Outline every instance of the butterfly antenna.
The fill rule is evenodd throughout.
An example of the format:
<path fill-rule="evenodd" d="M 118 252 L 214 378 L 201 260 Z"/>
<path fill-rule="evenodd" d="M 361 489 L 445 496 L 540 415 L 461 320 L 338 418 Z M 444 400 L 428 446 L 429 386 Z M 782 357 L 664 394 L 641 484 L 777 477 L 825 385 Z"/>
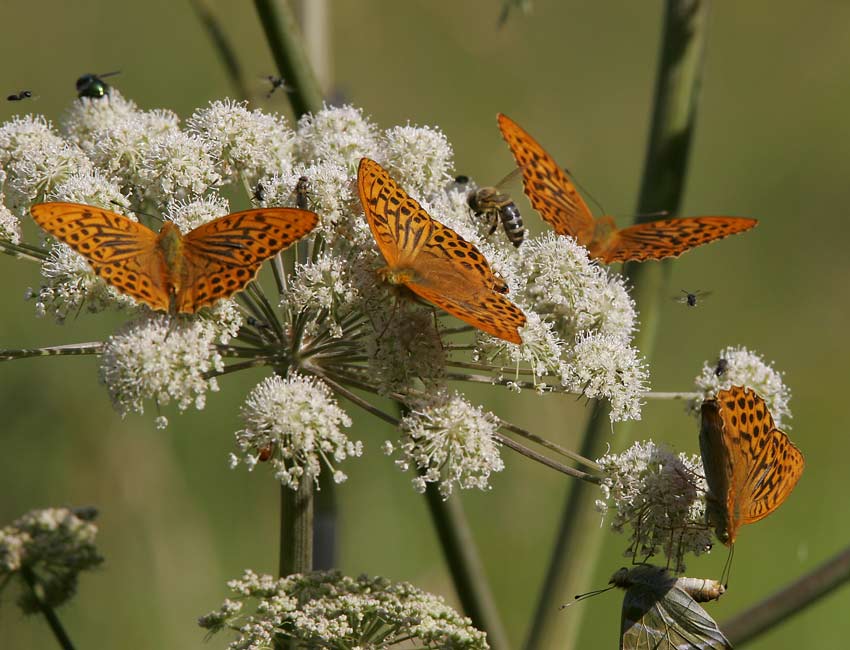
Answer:
<path fill-rule="evenodd" d="M 569 169 L 565 167 L 564 170 L 572 179 L 574 183 L 581 191 L 585 195 L 592 201 L 603 214 L 607 214 L 601 202 L 597 200 L 593 194 L 583 185 Z"/>
<path fill-rule="evenodd" d="M 581 594 L 576 595 L 573 601 L 564 604 L 559 607 L 559 610 L 562 610 L 582 600 L 599 595 L 608 591 L 615 588 L 617 585 L 612 585 L 602 589 L 595 590 Z"/>
<path fill-rule="evenodd" d="M 133 210 L 134 213 L 140 215 L 148 217 L 152 219 L 161 223 L 163 223 L 166 221 L 160 216 L 149 213 L 139 210 Z M 109 201 L 111 204 L 123 209 L 124 207 L 126 207 L 114 200 Z"/>
<path fill-rule="evenodd" d="M 721 576 L 721 583 L 724 587 L 728 589 L 728 584 L 729 578 L 731 574 L 731 567 L 734 555 L 734 551 L 735 547 L 733 543 L 730 549 L 730 551 L 723 569 Z"/>
<path fill-rule="evenodd" d="M 666 217 L 670 215 L 670 210 L 661 210 L 659 211 L 650 212 L 644 213 L 640 213 L 633 216 L 637 219 L 656 218 L 662 217 Z"/>

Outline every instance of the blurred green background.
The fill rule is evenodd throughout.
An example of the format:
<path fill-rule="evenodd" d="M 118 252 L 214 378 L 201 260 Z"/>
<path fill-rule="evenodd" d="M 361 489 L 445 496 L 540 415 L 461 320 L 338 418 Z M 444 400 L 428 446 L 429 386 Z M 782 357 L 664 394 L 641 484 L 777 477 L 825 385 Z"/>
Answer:
<path fill-rule="evenodd" d="M 709 611 L 721 621 L 838 552 L 850 538 L 850 503 L 846 463 L 850 448 L 850 414 L 842 408 L 848 389 L 847 298 L 850 170 L 850 4 L 826 0 L 808 2 L 754 0 L 746 3 L 716 3 L 711 23 L 705 78 L 682 214 L 736 214 L 760 218 L 758 230 L 690 253 L 674 263 L 671 296 L 682 288 L 712 290 L 715 294 L 694 310 L 672 301 L 665 305 L 651 380 L 655 390 L 689 390 L 704 360 L 713 361 L 723 345 L 744 344 L 774 361 L 793 391 L 793 440 L 806 453 L 807 471 L 794 494 L 777 514 L 740 532 L 729 593 Z M 99 541 L 107 560 L 101 571 L 83 577 L 77 598 L 58 612 L 79 648 L 225 647 L 224 635 L 204 645 L 195 618 L 219 605 L 226 595 L 224 582 L 247 567 L 274 573 L 277 554 L 278 488 L 268 473 L 227 469 L 240 402 L 264 372 L 245 372 L 224 378 L 204 411 L 171 416 L 169 430 L 154 429 L 155 411 L 121 420 L 112 410 L 93 357 L 18 361 L 0 364 L 0 525 L 31 509 L 57 505 L 97 505 L 101 512 Z M 537 0 L 529 17 L 513 14 L 505 29 L 495 28 L 501 2 L 489 0 L 447 2 L 339 0 L 330 3 L 332 74 L 336 87 L 384 128 L 405 122 L 440 125 L 456 149 L 457 171 L 492 184 L 511 168 L 512 159 L 495 126 L 498 110 L 517 119 L 625 224 L 635 207 L 657 61 L 663 2 Z M 56 121 L 75 98 L 74 82 L 81 73 L 122 70 L 111 82 L 143 108 L 171 108 L 181 115 L 231 93 L 225 74 L 188 2 L 7 2 L 0 6 L 1 95 L 31 89 L 36 101 L 0 104 L 0 120 L 20 111 L 37 111 Z M 367 457 L 342 467 L 351 478 L 339 491 L 341 569 L 407 580 L 457 602 L 423 500 L 378 449 L 391 430 L 370 416 L 351 408 Z M 517 646 L 525 636 L 569 480 L 505 450 L 506 471 L 494 478 L 492 492 L 462 495 L 511 638 Z M 2 257 L 0 267 L 7 314 L 0 320 L 0 349 L 105 339 L 121 322 L 120 316 L 73 319 L 62 327 L 33 317 L 33 305 L 22 301 L 25 288 L 39 284 L 37 266 Z M 588 410 L 573 398 L 479 389 L 473 393 L 501 416 L 569 446 L 581 432 Z M 846 587 L 752 644 L 753 648 L 843 647 L 850 633 Z M 264 90 L 261 77 L 275 72 L 251 2 L 212 2 L 259 96 Z M 649 403 L 632 434 L 697 452 L 697 425 L 677 403 Z M 581 640 L 585 647 L 616 648 L 622 595 L 611 593 L 583 603 L 589 619 Z M 0 648 L 54 648 L 44 621 L 23 618 L 4 593 L 0 610 Z M 609 533 L 595 586 L 603 586 L 623 560 L 624 538 Z M 718 577 L 727 553 L 720 547 L 711 556 L 689 562 L 689 576 Z M 259 106 L 289 113 L 281 93 Z M 542 225 L 523 198 L 519 204 L 533 230 Z"/>

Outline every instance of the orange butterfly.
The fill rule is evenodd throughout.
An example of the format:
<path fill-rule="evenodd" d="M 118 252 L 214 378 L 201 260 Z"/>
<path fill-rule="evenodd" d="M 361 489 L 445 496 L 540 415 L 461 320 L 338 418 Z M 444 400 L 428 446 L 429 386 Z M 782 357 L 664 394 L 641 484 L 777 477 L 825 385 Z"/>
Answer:
<path fill-rule="evenodd" d="M 85 257 L 97 275 L 117 289 L 155 310 L 176 313 L 195 313 L 201 308 L 242 290 L 256 275 L 264 261 L 311 231 L 318 222 L 316 213 L 293 208 L 263 208 L 234 213 L 201 225 L 184 236 L 173 222 L 165 222 L 158 234 L 145 226 L 117 213 L 84 204 L 54 202 L 34 205 L 30 210 L 35 222 L 46 231 Z"/>
<path fill-rule="evenodd" d="M 493 273 L 486 259 L 475 247 L 449 228 L 430 217 L 389 175 L 377 162 L 364 157 L 360 162 L 358 173 L 358 187 L 366 218 L 378 247 L 388 265 L 379 272 L 385 280 L 395 285 L 402 284 L 421 297 L 469 324 L 493 336 L 518 344 L 522 342 L 517 330 L 527 322 L 522 311 L 501 294 L 508 291 L 507 285 Z"/>
<path fill-rule="evenodd" d="M 733 385 L 729 390 L 719 390 L 716 399 L 704 401 L 701 408 L 700 448 L 708 488 L 707 501 L 708 522 L 714 526 L 717 538 L 727 546 L 733 545 L 740 526 L 758 521 L 777 509 L 789 495 L 799 480 L 804 468 L 804 458 L 785 433 L 777 429 L 763 399 L 750 389 Z"/>
<path fill-rule="evenodd" d="M 613 217 L 605 216 L 595 219 L 566 173 L 542 147 L 521 127 L 505 115 L 498 114 L 499 128 L 522 172 L 525 192 L 533 206 L 558 234 L 573 237 L 589 250 L 589 254 L 607 264 L 614 262 L 656 260 L 678 256 L 694 247 L 754 228 L 758 220 L 742 217 L 694 217 L 657 220 L 617 230 Z"/>

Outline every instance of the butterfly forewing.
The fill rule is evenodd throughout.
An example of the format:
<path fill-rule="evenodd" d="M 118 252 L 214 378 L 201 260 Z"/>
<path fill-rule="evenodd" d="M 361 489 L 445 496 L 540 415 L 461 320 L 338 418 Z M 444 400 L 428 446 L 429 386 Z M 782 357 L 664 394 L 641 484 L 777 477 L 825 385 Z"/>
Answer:
<path fill-rule="evenodd" d="M 166 292 L 167 268 L 157 248 L 157 234 L 145 226 L 122 215 L 89 205 L 60 202 L 35 204 L 30 210 L 35 222 L 47 232 L 85 257 L 96 274 L 118 290 L 155 309 L 164 310 L 170 306 Z"/>
<path fill-rule="evenodd" d="M 417 256 L 419 250 L 429 239 L 432 228 L 432 220 L 416 201 L 408 196 L 404 191 L 377 162 L 364 157 L 360 163 L 358 174 L 358 186 L 362 202 L 372 234 L 389 267 L 408 263 Z"/>
<path fill-rule="evenodd" d="M 449 228 L 430 217 L 388 174 L 378 163 L 364 157 L 359 165 L 358 184 L 366 218 L 376 242 L 387 263 L 387 276 L 396 278 L 418 295 L 460 319 L 488 333 L 514 343 L 522 343 L 517 329 L 525 324 L 525 317 L 521 310 L 500 294 L 507 291 L 506 284 L 495 275 L 484 257 L 475 247 Z"/>
<path fill-rule="evenodd" d="M 534 138 L 506 115 L 498 114 L 498 121 L 501 132 L 513 154 L 517 164 L 522 173 L 524 189 L 533 206 L 540 214 L 542 218 L 552 225 L 556 233 L 575 237 L 583 246 L 590 242 L 594 228 L 594 219 L 590 210 L 565 172 Z"/>

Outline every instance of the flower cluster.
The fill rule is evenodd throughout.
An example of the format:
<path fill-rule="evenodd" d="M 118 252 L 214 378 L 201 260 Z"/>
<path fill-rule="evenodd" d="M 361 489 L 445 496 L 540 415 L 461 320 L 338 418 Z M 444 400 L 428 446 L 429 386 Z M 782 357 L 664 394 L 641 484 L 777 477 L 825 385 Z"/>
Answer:
<path fill-rule="evenodd" d="M 18 602 L 25 613 L 39 612 L 42 604 L 52 607 L 61 605 L 73 596 L 76 590 L 79 573 L 97 567 L 103 560 L 94 544 L 97 528 L 93 521 L 98 513 L 92 508 L 52 508 L 31 511 L 0 530 L 0 585 L 6 585 L 10 576 L 20 576 L 25 584 Z"/>
<path fill-rule="evenodd" d="M 489 474 L 505 469 L 494 436 L 501 422 L 494 415 L 470 403 L 457 393 L 449 397 L 442 396 L 419 409 L 415 409 L 401 421 L 402 437 L 398 444 L 402 457 L 395 463 L 403 470 L 409 470 L 411 463 L 420 474 L 412 480 L 417 491 L 424 492 L 428 483 L 438 483 L 441 495 L 446 498 L 451 495 L 455 484 L 462 489 L 489 489 Z M 394 445 L 387 440 L 384 447 L 387 454 L 394 451 Z"/>
<path fill-rule="evenodd" d="M 241 460 L 251 469 L 260 461 L 269 461 L 281 483 L 297 490 L 303 477 L 317 482 L 323 464 L 331 471 L 335 482 L 343 482 L 348 477 L 334 466 L 349 457 L 362 456 L 362 442 L 351 442 L 340 427 L 349 427 L 352 421 L 336 402 L 326 385 L 314 378 L 293 373 L 285 379 L 275 375 L 264 380 L 251 391 L 241 412 L 245 427 L 236 434 L 237 446 L 244 454 Z M 241 461 L 236 455 L 231 455 L 231 466 L 237 465 Z"/>
<path fill-rule="evenodd" d="M 689 552 L 699 555 L 712 548 L 712 534 L 705 522 L 705 495 L 707 490 L 700 457 L 674 453 L 650 441 L 638 442 L 621 454 L 608 454 L 597 460 L 605 477 L 600 485 L 603 497 L 597 501 L 597 507 L 604 514 L 614 510 L 610 525 L 614 531 L 623 532 L 627 525 L 631 530 L 630 543 L 625 553 L 635 559 L 643 560 L 661 551 L 670 559 L 676 571 L 684 571 L 683 556 Z"/>
<path fill-rule="evenodd" d="M 719 390 L 725 390 L 734 385 L 750 387 L 764 399 L 777 426 L 789 428 L 787 421 L 792 415 L 788 405 L 791 396 L 789 388 L 784 383 L 780 372 L 776 370 L 759 355 L 742 346 L 729 346 L 720 351 L 716 360 L 712 362 L 705 362 L 701 372 L 694 380 L 699 394 L 689 403 L 689 408 L 694 414 L 699 415 L 702 402 L 715 396 Z"/>
<path fill-rule="evenodd" d="M 439 597 L 424 592 L 407 583 L 392 583 L 383 578 L 348 577 L 336 572 L 318 572 L 293 575 L 278 579 L 247 570 L 240 579 L 230 581 L 228 585 L 234 596 L 226 601 L 219 610 L 201 617 L 198 623 L 212 634 L 225 630 L 235 632 L 238 637 L 227 646 L 232 650 L 258 650 L 289 642 L 298 647 L 357 648 L 368 650 L 397 646 L 407 647 L 411 644 L 427 648 L 442 648 L 448 650 L 485 650 L 489 647 L 484 633 L 474 628 L 468 618 L 460 616 Z M 256 604 L 251 612 L 246 611 L 251 602 Z"/>
<path fill-rule="evenodd" d="M 257 285 L 192 317 L 155 315 L 96 276 L 85 259 L 65 245 L 48 239 L 42 252 L 42 285 L 31 291 L 38 314 L 51 314 L 58 322 L 81 312 L 117 307 L 131 310 L 131 321 L 103 344 L 100 375 L 119 413 L 142 412 L 146 403 L 202 408 L 219 375 L 244 367 L 269 366 L 276 374 L 253 391 L 243 411 L 245 426 L 236 436 L 240 455 L 230 460 L 253 467 L 262 456 L 282 483 L 295 487 L 303 475 L 315 479 L 323 467 L 342 480 L 336 463 L 361 451 L 338 430 L 347 424 L 329 390 L 352 400 L 348 387 L 395 399 L 408 409 L 397 444 L 401 466 L 416 465 L 418 489 L 435 480 L 445 496 L 457 488 L 487 487 L 490 473 L 502 469 L 495 438 L 501 421 L 458 396 L 429 401 L 424 395 L 449 395 L 448 381 L 485 379 L 509 389 L 568 392 L 609 401 L 611 421 L 638 418 L 648 379 L 645 363 L 631 343 L 638 317 L 623 280 L 589 259 L 586 250 L 568 238 L 547 233 L 515 247 L 500 230 L 490 234 L 487 221 L 472 213 L 466 198 L 474 185 L 453 183 L 453 148 L 439 128 L 405 125 L 381 129 L 355 106 L 326 107 L 291 126 L 282 118 L 231 100 L 210 102 L 183 122 L 170 110 L 143 110 L 114 88 L 106 97 L 76 99 L 57 129 L 43 117 L 18 117 L 0 127 L 0 236 L 11 246 L 20 239 L 18 221 L 36 201 L 82 202 L 145 221 L 150 213 L 162 215 L 185 233 L 234 210 L 228 198 L 242 190 L 244 206 L 308 208 L 319 214 L 319 224 L 286 259 L 271 263 L 279 294 L 272 300 Z M 448 318 L 445 313 L 379 280 L 384 261 L 362 212 L 356 185 L 357 166 L 362 156 L 374 157 L 432 216 L 475 245 L 510 288 L 510 298 L 527 314 L 521 345 L 512 345 Z"/>

